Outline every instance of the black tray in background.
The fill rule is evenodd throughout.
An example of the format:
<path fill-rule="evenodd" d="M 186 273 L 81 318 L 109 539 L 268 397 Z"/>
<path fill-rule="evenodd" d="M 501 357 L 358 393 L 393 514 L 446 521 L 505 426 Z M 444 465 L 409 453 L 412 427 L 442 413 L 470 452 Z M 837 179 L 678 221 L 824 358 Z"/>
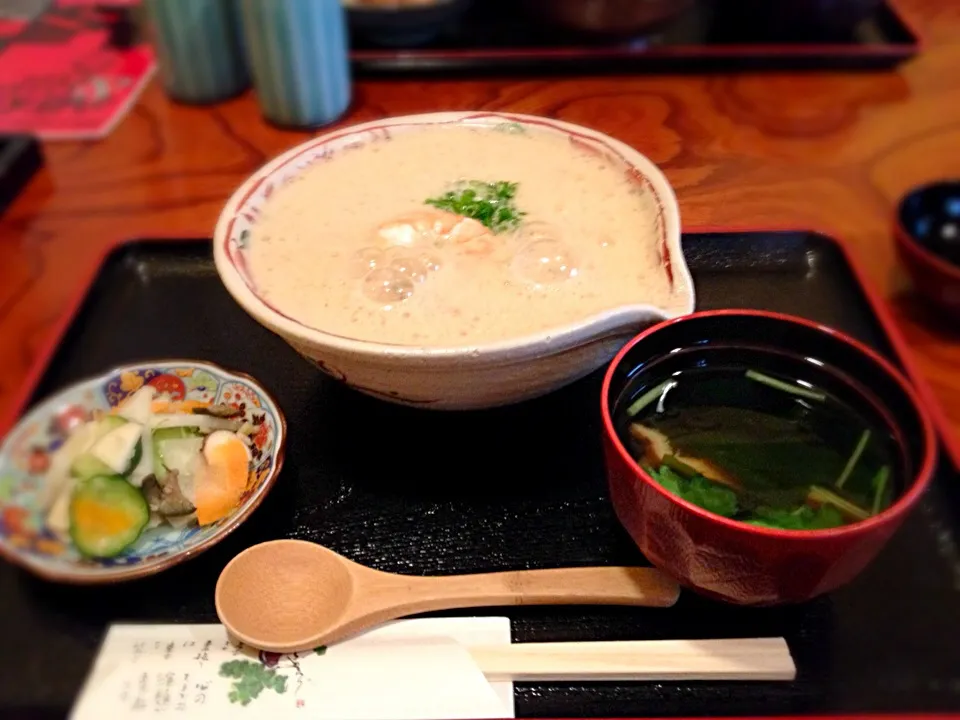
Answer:
<path fill-rule="evenodd" d="M 110 256 L 36 388 L 32 403 L 70 382 L 127 361 L 174 356 L 206 358 L 257 376 L 273 391 L 288 416 L 290 433 L 286 465 L 276 487 L 248 522 L 218 546 L 190 562 L 149 579 L 111 587 L 67 587 L 48 584 L 6 564 L 0 565 L 0 633 L 6 649 L 0 658 L 0 717 L 62 717 L 78 692 L 107 624 L 113 621 L 214 622 L 213 591 L 218 572 L 233 555 L 253 543 L 279 537 L 308 538 L 381 570 L 418 574 L 644 562 L 616 521 L 608 501 L 600 450 L 599 373 L 547 397 L 509 408 L 471 413 L 443 413 L 394 406 L 358 394 L 325 377 L 248 317 L 217 281 L 208 241 L 149 241 L 122 246 Z M 679 682 L 516 685 L 516 708 L 520 716 L 574 717 L 775 715 L 807 712 L 960 711 L 960 556 L 957 549 L 958 473 L 944 461 L 927 496 L 871 568 L 849 586 L 829 596 L 795 607 L 744 610 L 684 594 L 674 609 L 513 608 L 480 612 L 511 616 L 515 642 L 536 641 L 785 636 L 798 666 L 798 680 L 788 683 Z M 836 326 L 891 354 L 891 347 L 839 247 L 826 237 L 801 232 L 687 235 L 684 240 L 702 308 L 750 307 L 795 313 Z"/>
<path fill-rule="evenodd" d="M 640 37 L 614 40 L 558 30 L 532 18 L 523 11 L 520 0 L 475 0 L 467 14 L 425 46 L 385 48 L 354 32 L 351 42 L 351 57 L 354 71 L 361 75 L 414 75 L 423 73 L 454 75 L 497 72 L 572 73 L 595 72 L 636 73 L 657 72 L 725 72 L 737 70 L 774 70 L 799 69 L 838 70 L 891 68 L 915 55 L 921 47 L 919 38 L 889 0 L 849 32 L 838 35 L 815 34 L 789 37 L 742 13 L 728 11 L 738 0 L 723 0 L 726 12 L 718 0 L 698 0 L 694 10 Z"/>
<path fill-rule="evenodd" d="M 24 188 L 33 176 L 43 166 L 43 157 L 39 142 L 35 137 L 21 134 L 13 135 L 0 134 L 0 217 Z"/>

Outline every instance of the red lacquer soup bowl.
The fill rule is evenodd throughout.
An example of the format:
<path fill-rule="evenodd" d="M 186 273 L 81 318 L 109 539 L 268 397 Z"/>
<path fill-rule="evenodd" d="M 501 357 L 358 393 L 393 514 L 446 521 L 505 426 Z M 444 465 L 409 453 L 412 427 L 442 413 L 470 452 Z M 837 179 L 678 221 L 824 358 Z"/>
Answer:
<path fill-rule="evenodd" d="M 766 605 L 801 602 L 835 589 L 853 580 L 878 554 L 916 504 L 932 478 L 937 453 L 934 429 L 925 409 L 908 382 L 889 362 L 855 339 L 827 327 L 794 317 L 748 310 L 729 310 L 697 313 L 659 324 L 637 336 L 619 353 L 606 373 L 602 394 L 605 457 L 612 501 L 618 518 L 648 559 L 687 587 L 709 597 L 743 605 Z M 713 514 L 665 489 L 637 464 L 618 432 L 626 428 L 625 405 L 636 400 L 632 393 L 647 380 L 656 384 L 676 372 L 714 364 L 783 369 L 783 375 L 802 376 L 854 408 L 865 408 L 892 446 L 892 462 L 900 477 L 899 495 L 888 507 L 860 521 L 826 530 L 783 530 L 757 526 Z M 823 486 L 837 478 L 823 478 Z"/>

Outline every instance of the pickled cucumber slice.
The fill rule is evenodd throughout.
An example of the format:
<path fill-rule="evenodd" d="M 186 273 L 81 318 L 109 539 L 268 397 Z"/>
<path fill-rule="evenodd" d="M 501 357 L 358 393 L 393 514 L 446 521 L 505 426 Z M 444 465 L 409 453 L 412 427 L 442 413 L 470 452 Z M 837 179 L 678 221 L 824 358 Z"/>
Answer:
<path fill-rule="evenodd" d="M 149 507 L 142 493 L 119 475 L 91 477 L 79 482 L 72 495 L 69 509 L 71 538 L 82 555 L 93 558 L 108 558 L 117 556 L 137 540 L 149 521 Z"/>
<path fill-rule="evenodd" d="M 154 474 L 159 474 L 164 470 L 184 469 L 177 464 L 181 454 L 176 451 L 178 445 L 183 448 L 182 441 L 186 440 L 193 441 L 193 453 L 198 455 L 203 443 L 202 434 L 196 427 L 182 426 L 158 428 L 152 432 Z"/>

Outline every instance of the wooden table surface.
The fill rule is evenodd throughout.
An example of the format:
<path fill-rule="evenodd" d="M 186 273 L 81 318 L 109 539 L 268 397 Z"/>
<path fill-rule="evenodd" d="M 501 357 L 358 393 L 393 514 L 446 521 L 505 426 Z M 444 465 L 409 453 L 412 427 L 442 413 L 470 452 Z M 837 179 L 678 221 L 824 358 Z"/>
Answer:
<path fill-rule="evenodd" d="M 947 413 L 956 439 L 960 434 L 960 329 L 930 315 L 911 295 L 907 278 L 897 263 L 891 232 L 892 211 L 899 196 L 914 184 L 960 173 L 960 3 L 937 0 L 898 0 L 902 10 L 927 43 L 921 56 L 894 72 L 486 79 L 358 82 L 355 105 L 343 124 L 391 115 L 440 110 L 505 110 L 546 115 L 590 126 L 633 145 L 663 168 L 678 193 L 684 226 L 818 228 L 845 240 L 893 309 L 895 319 L 916 353 L 918 364 Z M 123 237 L 175 235 L 209 236 L 225 199 L 245 177 L 270 157 L 306 138 L 305 134 L 275 130 L 263 122 L 252 94 L 212 108 L 197 109 L 171 104 L 155 82 L 121 125 L 105 141 L 85 143 L 50 143 L 44 148 L 47 164 L 0 221 L 0 418 L 9 411 L 40 349 L 105 246 Z"/>

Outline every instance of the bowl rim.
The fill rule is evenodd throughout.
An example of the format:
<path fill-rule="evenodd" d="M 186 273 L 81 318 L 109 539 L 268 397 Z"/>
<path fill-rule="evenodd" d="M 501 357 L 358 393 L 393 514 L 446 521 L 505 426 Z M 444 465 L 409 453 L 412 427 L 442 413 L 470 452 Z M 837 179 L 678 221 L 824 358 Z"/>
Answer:
<path fill-rule="evenodd" d="M 238 304 L 256 320 L 276 333 L 308 347 L 318 346 L 347 354 L 371 357 L 388 357 L 393 360 L 433 360 L 460 366 L 502 361 L 514 362 L 551 355 L 610 334 L 639 317 L 663 319 L 681 316 L 693 311 L 695 304 L 695 288 L 681 246 L 679 205 L 674 191 L 663 172 L 648 158 L 622 141 L 587 127 L 552 118 L 519 113 L 476 110 L 394 116 L 352 125 L 318 135 L 285 151 L 254 172 L 232 194 L 221 211 L 214 231 L 213 244 L 214 262 L 221 281 Z M 682 307 L 671 309 L 644 303 L 614 307 L 571 323 L 508 339 L 470 345 L 444 346 L 403 345 L 355 339 L 312 328 L 289 317 L 269 306 L 250 289 L 230 260 L 227 248 L 230 225 L 239 208 L 260 183 L 309 148 L 377 129 L 409 125 L 464 124 L 490 125 L 493 121 L 545 126 L 603 143 L 618 154 L 649 182 L 662 207 L 664 240 L 675 287 L 674 295 L 682 300 Z"/>
<path fill-rule="evenodd" d="M 960 284 L 960 267 L 945 260 L 925 247 L 906 227 L 903 220 L 903 214 L 907 203 L 911 198 L 934 189 L 945 186 L 955 186 L 960 194 L 960 178 L 936 180 L 916 186 L 902 196 L 896 207 L 894 220 L 895 238 L 904 250 L 929 267 Z"/>
<path fill-rule="evenodd" d="M 49 569 L 32 561 L 29 556 L 10 548 L 4 543 L 0 543 L 0 558 L 22 568 L 44 580 L 72 585 L 99 585 L 114 584 L 154 575 L 193 558 L 222 541 L 241 525 L 262 503 L 277 480 L 285 461 L 288 428 L 285 415 L 275 396 L 253 376 L 210 361 L 185 358 L 156 358 L 116 365 L 101 373 L 84 377 L 56 390 L 43 398 L 21 415 L 0 440 L 0 455 L 5 454 L 8 439 L 18 431 L 26 418 L 35 410 L 48 403 L 55 404 L 58 398 L 88 384 L 102 382 L 121 372 L 147 367 L 180 365 L 211 369 L 226 376 L 241 379 L 251 384 L 271 402 L 276 411 L 278 420 L 273 466 L 257 490 L 218 531 L 203 541 L 146 565 L 139 563 L 134 565 L 111 568 L 109 572 L 80 574 L 66 570 Z"/>
<path fill-rule="evenodd" d="M 733 531 L 761 538 L 806 542 L 847 539 L 897 521 L 914 506 L 930 483 L 938 459 L 937 438 L 932 421 L 918 395 L 903 375 L 885 358 L 862 342 L 849 335 L 824 324 L 789 314 L 770 311 L 743 309 L 724 309 L 697 312 L 678 318 L 665 321 L 643 331 L 625 345 L 610 364 L 605 374 L 601 394 L 601 412 L 604 432 L 621 458 L 634 473 L 634 483 L 638 479 L 650 486 L 661 495 L 701 519 L 721 525 Z M 723 517 L 708 511 L 668 491 L 646 473 L 625 448 L 616 431 L 609 405 L 608 397 L 614 373 L 633 347 L 658 331 L 676 324 L 710 317 L 732 317 L 769 319 L 801 326 L 820 332 L 852 347 L 880 368 L 900 387 L 917 413 L 923 433 L 923 453 L 919 469 L 915 471 L 912 486 L 886 509 L 868 519 L 835 528 L 808 530 L 790 530 L 761 527 Z"/>

